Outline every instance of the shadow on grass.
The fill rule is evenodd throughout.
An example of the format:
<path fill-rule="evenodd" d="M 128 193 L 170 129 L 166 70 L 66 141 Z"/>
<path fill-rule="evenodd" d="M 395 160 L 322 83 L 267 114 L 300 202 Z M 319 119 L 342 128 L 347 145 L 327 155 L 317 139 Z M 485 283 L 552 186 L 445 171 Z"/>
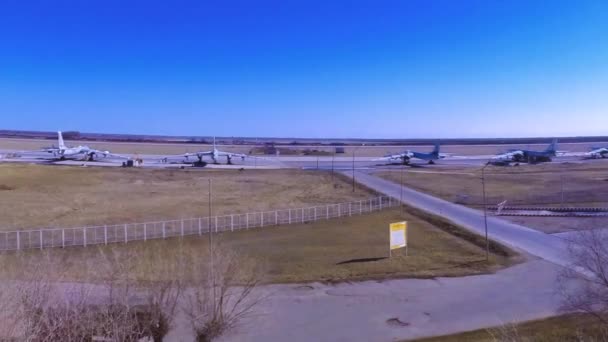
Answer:
<path fill-rule="evenodd" d="M 356 263 L 371 262 L 386 259 L 389 257 L 375 257 L 373 258 L 366 258 L 352 259 L 336 263 L 336 265 L 340 265 L 347 264 Z"/>

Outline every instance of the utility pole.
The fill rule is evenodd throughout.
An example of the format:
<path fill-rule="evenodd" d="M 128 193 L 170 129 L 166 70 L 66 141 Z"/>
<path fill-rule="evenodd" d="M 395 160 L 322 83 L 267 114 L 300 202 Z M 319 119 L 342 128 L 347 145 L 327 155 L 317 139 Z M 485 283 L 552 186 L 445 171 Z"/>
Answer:
<path fill-rule="evenodd" d="M 356 149 L 354 149 L 352 155 L 352 192 L 355 192 L 355 153 Z"/>
<path fill-rule="evenodd" d="M 487 213 L 487 204 L 486 200 L 485 181 L 485 168 L 490 164 L 487 164 L 481 169 L 482 173 L 482 183 L 483 199 L 484 221 L 485 230 L 486 250 L 486 261 L 489 261 L 489 243 L 488 234 Z"/>
<path fill-rule="evenodd" d="M 561 197 L 561 205 L 563 208 L 564 204 L 564 192 L 563 175 L 563 171 L 560 171 L 560 179 Z"/>
<path fill-rule="evenodd" d="M 403 186 L 404 178 L 405 164 L 403 164 L 401 169 L 400 178 L 400 204 L 403 210 L 404 211 L 405 211 L 405 207 L 403 204 Z"/>
<path fill-rule="evenodd" d="M 334 177 L 334 162 L 335 150 L 333 154 L 332 152 L 331 167 L 331 180 L 333 183 Z"/>
<path fill-rule="evenodd" d="M 212 181 L 209 177 L 208 182 L 208 210 L 209 214 L 208 215 L 208 226 L 209 230 L 208 235 L 208 239 L 210 258 L 210 265 L 211 279 L 213 291 L 213 309 L 215 312 L 217 303 L 216 292 L 216 288 L 214 262 L 214 256 L 213 239 L 212 234 L 213 236 L 211 225 L 212 219 L 211 221 L 212 215 Z"/>

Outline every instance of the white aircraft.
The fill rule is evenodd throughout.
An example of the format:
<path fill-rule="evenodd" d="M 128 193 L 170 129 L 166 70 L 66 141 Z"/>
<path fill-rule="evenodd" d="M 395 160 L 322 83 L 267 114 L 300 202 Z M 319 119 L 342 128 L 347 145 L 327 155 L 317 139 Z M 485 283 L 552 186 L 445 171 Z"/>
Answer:
<path fill-rule="evenodd" d="M 590 151 L 585 153 L 584 155 L 586 158 L 595 159 L 604 158 L 608 158 L 608 148 L 603 147 L 601 148 L 594 148 L 594 149 Z"/>
<path fill-rule="evenodd" d="M 43 149 L 43 151 L 54 154 L 52 155 L 57 158 L 61 160 L 76 158 L 80 156 L 83 156 L 85 160 L 91 161 L 94 160 L 100 156 L 106 157 L 106 156 L 110 155 L 122 158 L 127 158 L 119 155 L 112 154 L 108 151 L 104 151 L 93 149 L 87 146 L 80 145 L 75 147 L 69 147 L 65 145 L 61 130 L 58 133 L 58 147 L 52 147 Z"/>
<path fill-rule="evenodd" d="M 179 155 L 171 156 L 167 156 L 162 159 L 165 163 L 168 158 L 175 157 L 185 157 L 186 161 L 188 161 L 189 157 L 197 157 L 199 163 L 203 163 L 202 162 L 203 157 L 207 156 L 212 159 L 214 164 L 219 164 L 219 157 L 226 157 L 227 164 L 232 164 L 232 158 L 236 157 L 244 160 L 248 155 L 243 154 L 227 152 L 221 151 L 216 148 L 216 142 L 214 136 L 213 143 L 213 149 L 209 151 L 202 151 L 191 153 L 187 153 Z"/>

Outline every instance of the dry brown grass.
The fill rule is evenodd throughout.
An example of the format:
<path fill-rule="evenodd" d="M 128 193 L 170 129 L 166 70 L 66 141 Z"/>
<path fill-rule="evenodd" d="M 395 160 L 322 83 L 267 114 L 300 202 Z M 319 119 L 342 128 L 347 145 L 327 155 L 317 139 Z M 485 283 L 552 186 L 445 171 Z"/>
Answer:
<path fill-rule="evenodd" d="M 574 206 L 608 206 L 608 163 L 599 162 L 580 164 L 556 164 L 521 165 L 517 167 L 487 167 L 485 173 L 487 202 L 494 205 L 506 199 L 510 205 L 561 205 L 562 180 L 563 178 L 564 204 Z M 482 194 L 481 173 L 480 168 L 467 168 L 447 167 L 428 169 L 406 169 L 403 179 L 405 185 L 412 188 L 426 192 L 453 202 L 479 207 L 483 204 Z M 399 183 L 401 178 L 400 170 L 376 172 L 380 177 Z"/>
<path fill-rule="evenodd" d="M 363 199 L 372 196 L 371 192 L 359 187 L 353 194 L 351 186 L 339 177 L 331 177 L 329 173 L 289 169 L 279 170 L 168 170 L 102 168 L 86 168 L 17 164 L 0 164 L 0 229 L 7 230 L 46 227 L 62 227 L 147 221 L 204 216 L 208 216 L 208 179 L 212 179 L 213 189 L 213 213 L 217 214 L 290 208 Z"/>
<path fill-rule="evenodd" d="M 420 342 L 495 342 L 499 341 L 512 342 L 549 342 L 566 341 L 570 342 L 591 341 L 605 341 L 608 337 L 608 330 L 592 317 L 590 315 L 578 314 L 570 314 L 566 315 L 501 327 L 497 327 L 488 329 L 483 329 L 452 335 L 443 336 L 414 340 Z"/>
<path fill-rule="evenodd" d="M 490 263 L 485 262 L 484 248 L 446 232 L 419 218 L 395 209 L 370 214 L 297 225 L 264 228 L 216 234 L 215 238 L 221 247 L 237 252 L 244 261 L 252 261 L 264 268 L 267 282 L 283 282 L 337 281 L 407 277 L 419 277 L 458 276 L 491 272 L 515 262 L 517 257 L 492 253 Z M 169 279 L 174 276 L 171 272 L 158 272 L 159 266 L 175 263 L 188 264 L 187 260 L 207 259 L 207 236 L 180 239 L 162 240 L 113 245 L 100 248 L 104 253 L 123 254 L 126 262 L 132 262 L 134 275 L 142 281 Z M 87 248 L 57 249 L 46 252 L 58 264 L 68 267 L 68 279 L 78 280 L 87 279 L 95 280 L 97 273 L 93 260 L 99 251 L 96 247 Z M 393 257 L 388 259 L 388 223 L 406 219 L 409 223 L 409 256 L 405 257 L 405 249 L 393 251 Z M 18 254 L 5 254 L 0 256 L 0 278 L 19 277 L 21 260 L 39 256 L 42 252 L 33 250 Z"/>

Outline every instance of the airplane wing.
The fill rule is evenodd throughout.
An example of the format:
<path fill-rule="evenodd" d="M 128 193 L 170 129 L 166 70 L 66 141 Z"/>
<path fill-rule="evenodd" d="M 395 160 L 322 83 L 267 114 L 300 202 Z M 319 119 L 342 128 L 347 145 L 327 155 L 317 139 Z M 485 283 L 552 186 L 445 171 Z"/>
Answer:
<path fill-rule="evenodd" d="M 185 158 L 187 161 L 189 157 L 194 157 L 201 158 L 204 156 L 211 156 L 213 155 L 213 151 L 200 151 L 198 152 L 188 152 L 183 154 L 171 155 L 162 155 L 158 157 L 160 157 L 160 161 L 165 162 L 169 160 L 175 159 L 178 158 Z"/>
<path fill-rule="evenodd" d="M 105 157 L 117 158 L 124 159 L 131 159 L 131 156 L 124 155 L 111 153 L 108 151 L 102 151 L 94 150 L 94 153 L 103 155 Z"/>
<path fill-rule="evenodd" d="M 174 155 L 174 157 L 185 157 L 202 156 L 208 156 L 213 155 L 213 151 L 201 151 L 197 152 L 194 152 L 190 153 L 190 152 L 179 155 Z"/>
<path fill-rule="evenodd" d="M 493 161 L 515 161 L 515 160 L 524 156 L 524 151 L 518 150 L 514 150 L 505 153 L 494 156 L 490 159 Z"/>
<path fill-rule="evenodd" d="M 403 153 L 397 154 L 391 154 L 383 156 L 383 157 L 372 159 L 372 161 L 389 161 L 394 160 L 409 159 L 413 157 L 413 154 L 408 151 Z"/>
<path fill-rule="evenodd" d="M 218 156 L 228 156 L 232 158 L 233 157 L 237 157 L 244 158 L 249 156 L 247 155 L 238 153 L 234 153 L 228 152 L 218 151 Z"/>

